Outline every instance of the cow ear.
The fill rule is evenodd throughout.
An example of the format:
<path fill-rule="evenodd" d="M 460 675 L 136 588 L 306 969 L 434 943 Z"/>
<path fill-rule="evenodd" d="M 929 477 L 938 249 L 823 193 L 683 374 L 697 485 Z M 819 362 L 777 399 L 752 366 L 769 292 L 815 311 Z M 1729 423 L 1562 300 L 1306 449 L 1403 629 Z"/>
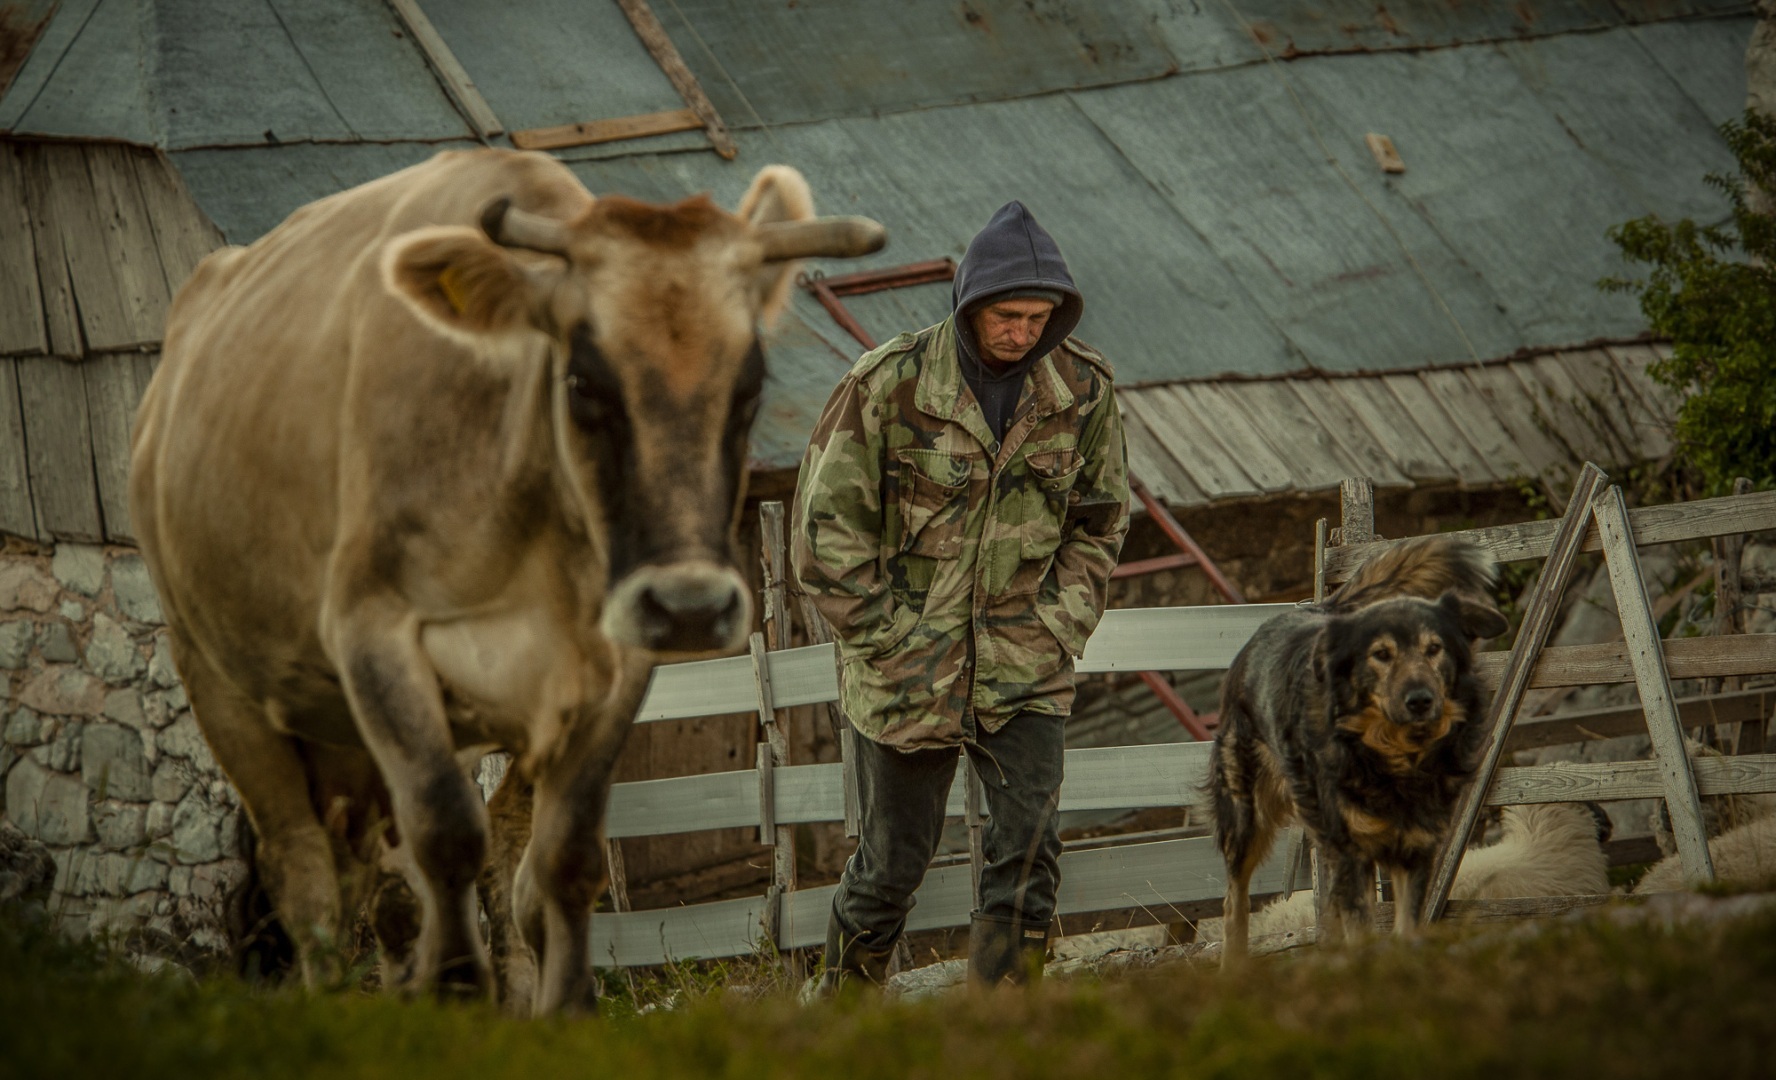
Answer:
<path fill-rule="evenodd" d="M 1448 591 L 1441 597 L 1440 604 L 1444 610 L 1454 617 L 1466 636 L 1478 640 L 1492 639 L 1501 635 L 1509 628 L 1509 622 L 1492 604 L 1454 591 Z"/>
<path fill-rule="evenodd" d="M 391 241 L 381 264 L 386 285 L 428 322 L 451 333 L 473 337 L 502 335 L 536 326 L 561 270 L 540 268 L 522 263 L 512 252 L 491 241 L 481 230 L 464 227 L 433 227 L 406 234 Z"/>
<path fill-rule="evenodd" d="M 815 216 L 811 191 L 803 175 L 791 166 L 770 165 L 760 170 L 741 201 L 736 215 L 754 227 L 774 222 L 809 220 Z M 760 298 L 760 320 L 768 325 L 787 305 L 789 290 L 800 265 L 796 259 L 767 263 L 756 272 L 755 294 Z"/>

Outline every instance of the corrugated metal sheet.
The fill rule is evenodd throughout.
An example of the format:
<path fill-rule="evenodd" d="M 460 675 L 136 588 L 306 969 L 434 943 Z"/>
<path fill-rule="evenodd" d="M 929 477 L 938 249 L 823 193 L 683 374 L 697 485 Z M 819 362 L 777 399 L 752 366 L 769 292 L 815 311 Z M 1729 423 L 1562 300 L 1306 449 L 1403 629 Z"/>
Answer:
<path fill-rule="evenodd" d="M 463 138 L 469 132 L 424 61 L 380 0 L 72 0 L 64 5 L 0 104 L 0 131 L 59 137 L 107 138 L 169 148 L 227 145 L 260 145 L 312 140 L 343 142 Z"/>
<path fill-rule="evenodd" d="M 1644 373 L 1663 347 L 1625 346 L 1547 354 L 1530 359 L 1392 375 L 1187 383 L 1118 391 L 1129 442 L 1130 466 L 1165 502 L 1186 507 L 1224 500 L 1335 489 L 1345 476 L 1368 475 L 1381 487 L 1449 483 L 1478 488 L 1508 483 L 1531 483 L 1557 502 L 1564 497 L 1585 460 L 1610 468 L 1658 459 L 1669 452 L 1675 400 Z"/>
<path fill-rule="evenodd" d="M 1642 323 L 1628 298 L 1597 293 L 1592 282 L 1618 268 L 1604 229 L 1642 213 L 1709 216 L 1718 211 L 1698 177 L 1730 165 L 1711 124 L 1742 102 L 1747 18 L 1699 18 L 1583 33 L 1550 33 L 1622 19 L 1595 2 L 1541 7 L 1513 43 L 1366 54 L 1382 15 L 1351 7 L 1356 33 L 1309 5 L 1240 3 L 1250 17 L 1288 26 L 1296 50 L 1339 54 L 955 107 L 887 111 L 909 101 L 885 95 L 882 115 L 852 115 L 743 133 L 741 161 L 619 144 L 563 154 L 592 189 L 667 200 L 705 189 L 732 206 L 760 164 L 783 159 L 805 170 L 822 210 L 871 214 L 890 226 L 890 249 L 845 271 L 961 254 L 970 235 L 1006 197 L 1024 198 L 1063 243 L 1089 301 L 1080 334 L 1110 355 L 1124 385 L 1309 371 L 1354 372 L 1460 364 L 1534 348 L 1635 335 Z M 185 149 L 171 155 L 199 205 L 233 242 L 250 242 L 300 205 L 469 141 L 364 141 L 387 104 L 388 129 L 466 137 L 466 128 L 379 1 L 68 0 L 0 108 L 0 116 L 63 117 L 85 134 L 153 138 L 247 140 L 252 147 Z M 476 19 L 512 18 L 454 0 L 424 2 L 508 124 L 545 123 L 661 107 L 665 84 L 612 4 L 580 11 L 564 1 L 485 40 L 475 40 Z M 844 56 L 895 55 L 910 83 L 929 80 L 965 96 L 983 29 L 935 19 L 902 40 L 884 36 L 906 13 L 869 14 L 839 53 L 830 47 L 847 9 L 827 0 L 757 10 L 750 28 L 698 0 L 658 5 L 688 60 L 736 43 L 748 66 L 722 64 L 744 91 L 752 78 L 821 98 L 842 114 Z M 771 467 L 791 467 L 824 399 L 857 347 L 808 296 L 800 296 L 773 338 L 773 378 L 757 454 Z M 1131 35 L 1127 12 L 1086 16 L 1073 3 L 974 5 L 998 33 L 1059 55 L 1085 41 Z M 1150 27 L 1175 53 L 1186 40 L 1206 50 L 1192 64 L 1242 64 L 1255 40 L 1214 24 L 1227 5 L 1149 2 Z M 1453 15 L 1412 4 L 1396 38 L 1418 44 L 1502 34 L 1520 6 L 1468 0 Z M 879 338 L 937 321 L 947 310 L 946 286 L 852 298 L 850 308 Z M 1390 134 L 1408 163 L 1405 175 L 1383 176 L 1362 147 L 1365 131 Z M 1077 56 L 1036 70 L 1027 89 L 1075 85 L 1087 70 Z M 1093 62 L 1129 78 L 1147 70 L 1147 45 Z M 181 120 L 132 106 L 143 85 L 170 94 Z M 1457 479 L 1452 465 L 1408 439 L 1397 450 Z M 1024 70 L 1004 58 L 978 61 L 1009 90 Z M 262 103 L 246 95 L 261 69 L 284 85 Z M 275 135 L 345 141 L 268 145 L 259 126 L 272 117 Z M 1639 17 L 1669 17 L 1680 8 L 1635 2 Z M 571 43 L 576 63 L 546 63 L 559 42 Z M 703 147 L 698 132 L 653 148 Z M 84 77 L 100 90 L 82 104 L 72 93 Z M 705 76 L 713 94 L 727 75 Z"/>
<path fill-rule="evenodd" d="M 421 0 L 422 8 L 509 131 L 683 108 L 682 100 L 641 43 L 617 5 L 609 0 L 527 0 L 522 4 L 499 4 L 476 0 Z M 742 12 L 759 5 L 741 5 Z"/>

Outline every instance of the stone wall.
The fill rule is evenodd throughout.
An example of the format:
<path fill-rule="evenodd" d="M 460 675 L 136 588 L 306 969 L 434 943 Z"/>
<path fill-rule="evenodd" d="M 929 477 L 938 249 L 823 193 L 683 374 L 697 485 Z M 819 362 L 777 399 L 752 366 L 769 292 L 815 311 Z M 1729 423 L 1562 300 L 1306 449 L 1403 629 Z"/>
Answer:
<path fill-rule="evenodd" d="M 225 906 L 247 874 L 241 846 L 246 825 L 235 791 L 223 778 L 196 725 L 173 666 L 157 600 L 141 556 L 133 548 L 62 544 L 50 549 L 15 541 L 0 550 L 0 791 L 4 820 L 50 848 L 57 870 L 48 909 L 71 934 L 150 934 L 170 947 L 211 952 L 226 951 Z"/>

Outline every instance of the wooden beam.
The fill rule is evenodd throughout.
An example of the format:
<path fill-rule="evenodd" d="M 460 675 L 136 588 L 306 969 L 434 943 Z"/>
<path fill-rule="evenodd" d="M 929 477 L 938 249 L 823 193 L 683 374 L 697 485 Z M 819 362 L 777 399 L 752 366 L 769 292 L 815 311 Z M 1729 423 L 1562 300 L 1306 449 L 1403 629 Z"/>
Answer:
<path fill-rule="evenodd" d="M 1500 769 L 1486 801 L 1490 805 L 1603 801 L 1665 797 L 1666 791 L 1661 762 L 1649 760 L 1619 762 L 1569 763 Z M 1776 755 L 1745 755 L 1730 757 L 1699 757 L 1689 762 L 1700 796 L 1776 793 Z"/>
<path fill-rule="evenodd" d="M 95 474 L 90 423 L 81 365 L 54 357 L 17 357 L 21 410 L 26 426 L 27 464 L 40 537 L 98 543 L 104 538 Z"/>
<path fill-rule="evenodd" d="M 1627 517 L 1638 547 L 1689 540 L 1776 529 L 1776 490 L 1631 509 Z M 1560 519 L 1461 531 L 1450 535 L 1475 541 L 1504 563 L 1547 556 Z M 1327 560 L 1328 583 L 1343 582 L 1365 561 L 1390 547 L 1396 541 L 1379 541 L 1330 549 Z M 1583 551 L 1602 550 L 1595 527 L 1586 533 Z"/>
<path fill-rule="evenodd" d="M 1721 637 L 1674 638 L 1663 641 L 1667 667 L 1674 678 L 1703 678 L 1776 672 L 1776 634 Z M 1541 651 L 1528 685 L 1535 688 L 1621 683 L 1635 678 L 1630 648 L 1624 641 L 1591 645 L 1551 647 Z M 1510 653 L 1488 653 L 1475 657 L 1474 671 L 1483 686 L 1490 688 L 1500 685 Z"/>
<path fill-rule="evenodd" d="M 1607 567 L 1657 763 L 1672 826 L 1686 881 L 1697 882 L 1713 881 L 1714 873 L 1696 783 L 1673 701 L 1674 695 L 1628 519 L 1627 505 L 1620 487 L 1612 486 L 1593 501 L 1592 510 L 1599 527 Z"/>
<path fill-rule="evenodd" d="M 646 0 L 616 0 L 644 45 L 689 107 L 700 119 L 716 152 L 725 159 L 732 160 L 737 156 L 738 149 L 721 117 L 695 77 L 684 63 L 680 54 Z"/>
<path fill-rule="evenodd" d="M 128 511 L 128 482 L 130 439 L 134 414 L 145 386 L 138 378 L 137 353 L 109 353 L 91 356 L 78 366 L 85 383 L 85 399 L 91 432 L 93 463 L 106 540 L 130 543 L 134 538 Z"/>
<path fill-rule="evenodd" d="M 0 531 L 32 539 L 38 539 L 37 521 L 30 490 L 24 423 L 20 408 L 17 360 L 0 356 Z"/>
<path fill-rule="evenodd" d="M 1641 707 L 1636 704 L 1562 713 L 1549 716 L 1520 718 L 1512 729 L 1507 740 L 1506 752 L 1645 733 L 1645 716 Z M 1776 707 L 1776 688 L 1686 698 L 1676 702 L 1680 721 L 1685 728 L 1693 728 L 1765 720 Z"/>
<path fill-rule="evenodd" d="M 530 150 L 549 150 L 659 135 L 703 128 L 703 121 L 689 108 L 563 125 L 513 131 L 511 137 L 515 147 Z"/>
<path fill-rule="evenodd" d="M 49 351 L 49 347 L 24 179 L 20 169 L 18 143 L 0 144 L 0 355 L 40 355 Z"/>
<path fill-rule="evenodd" d="M 1428 922 L 1440 917 L 1481 809 L 1483 798 L 1504 751 L 1506 737 L 1530 683 L 1530 677 L 1548 637 L 1591 517 L 1590 508 L 1596 494 L 1604 485 L 1607 477 L 1594 465 L 1587 462 L 1577 481 L 1565 515 L 1559 519 L 1549 556 L 1532 588 L 1521 625 L 1485 724 L 1491 736 L 1475 778 L 1458 805 L 1454 821 L 1423 901 L 1423 917 Z"/>
<path fill-rule="evenodd" d="M 433 70 L 476 134 L 484 139 L 500 135 L 504 130 L 499 120 L 463 67 L 420 7 L 418 0 L 386 0 L 414 38 Z"/>

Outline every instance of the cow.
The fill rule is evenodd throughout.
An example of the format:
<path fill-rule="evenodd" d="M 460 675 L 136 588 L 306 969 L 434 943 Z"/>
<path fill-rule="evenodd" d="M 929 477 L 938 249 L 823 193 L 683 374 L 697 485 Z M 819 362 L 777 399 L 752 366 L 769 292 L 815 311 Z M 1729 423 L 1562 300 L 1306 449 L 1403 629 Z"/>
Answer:
<path fill-rule="evenodd" d="M 475 879 L 489 859 L 489 812 L 463 763 L 494 747 L 511 752 L 529 843 L 490 862 L 508 868 L 517 927 L 535 955 L 535 1012 L 594 1008 L 589 915 L 606 882 L 602 827 L 612 771 L 655 663 L 737 648 L 749 628 L 751 604 L 732 552 L 744 490 L 748 437 L 767 374 L 757 329 L 784 306 L 799 258 L 867 255 L 886 241 L 881 225 L 863 218 L 816 218 L 804 177 L 785 165 L 760 170 L 733 214 L 701 195 L 668 206 L 589 192 L 564 165 L 541 153 L 458 150 L 302 207 L 252 246 L 225 248 L 204 259 L 169 310 L 162 359 L 138 410 L 131 457 L 130 510 L 198 726 L 247 808 L 257 839 L 257 866 L 311 986 L 337 979 L 345 881 L 379 825 L 404 867 L 420 909 L 412 985 L 454 995 L 490 993 L 494 973 L 478 931 Z"/>

